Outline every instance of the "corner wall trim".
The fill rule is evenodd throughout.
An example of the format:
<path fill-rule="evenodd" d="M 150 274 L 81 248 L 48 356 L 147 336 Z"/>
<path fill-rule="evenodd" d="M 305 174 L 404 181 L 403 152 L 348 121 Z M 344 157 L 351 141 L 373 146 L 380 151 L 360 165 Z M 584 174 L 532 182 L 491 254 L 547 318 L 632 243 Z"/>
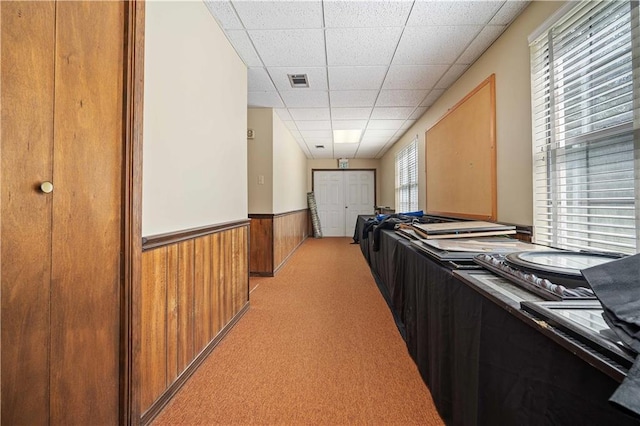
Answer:
<path fill-rule="evenodd" d="M 142 250 L 144 251 L 183 241 L 226 230 L 249 225 L 250 221 L 246 219 L 242 220 L 229 222 L 184 230 L 175 231 L 163 234 L 159 234 L 142 238 Z"/>

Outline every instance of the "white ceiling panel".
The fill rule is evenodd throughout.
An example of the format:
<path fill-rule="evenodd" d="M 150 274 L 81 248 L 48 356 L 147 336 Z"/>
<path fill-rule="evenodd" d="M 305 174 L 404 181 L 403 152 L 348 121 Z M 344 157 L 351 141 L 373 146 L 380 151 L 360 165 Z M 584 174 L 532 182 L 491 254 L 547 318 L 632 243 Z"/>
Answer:
<path fill-rule="evenodd" d="M 327 62 L 329 66 L 357 66 L 380 65 L 388 65 L 395 51 L 399 37 L 402 32 L 402 28 L 382 28 L 339 28 L 329 29 L 325 30 L 327 47 Z"/>
<path fill-rule="evenodd" d="M 278 108 L 285 107 L 278 93 L 279 92 L 248 92 L 248 107 L 274 107 Z"/>
<path fill-rule="evenodd" d="M 481 30 L 482 26 L 435 26 L 433 27 L 409 27 L 405 29 L 393 59 L 393 65 L 416 65 L 439 64 L 453 64 L 456 59 L 466 48 L 472 40 Z"/>
<path fill-rule="evenodd" d="M 243 26 L 235 12 L 229 1 L 215 0 L 214 1 L 208 0 L 204 0 L 205 4 L 211 13 L 217 20 L 222 28 L 226 30 L 229 29 L 243 29 Z"/>
<path fill-rule="evenodd" d="M 407 23 L 408 26 L 449 25 L 486 25 L 502 5 L 503 1 L 416 1 L 414 5 Z"/>
<path fill-rule="evenodd" d="M 429 90 L 381 90 L 376 102 L 376 107 L 403 107 L 418 106 L 427 94 Z"/>
<path fill-rule="evenodd" d="M 330 91 L 331 107 L 371 107 L 374 105 L 378 92 L 374 90 L 369 91 Z"/>
<path fill-rule="evenodd" d="M 332 119 L 337 120 L 365 119 L 368 119 L 371 113 L 372 109 L 370 106 L 365 108 L 331 108 Z M 333 97 L 332 100 L 333 103 Z"/>
<path fill-rule="evenodd" d="M 289 121 L 293 120 L 288 110 L 283 108 L 274 109 L 276 113 L 282 121 Z"/>
<path fill-rule="evenodd" d="M 294 1 L 249 1 L 242 0 L 233 2 L 235 9 L 246 29 L 278 29 L 285 28 L 290 29 L 313 28 L 322 28 L 323 24 L 322 15 L 322 6 L 321 2 L 316 0 Z"/>
<path fill-rule="evenodd" d="M 367 125 L 368 120 L 332 120 L 332 126 L 333 130 L 345 130 L 360 129 L 364 130 Z"/>
<path fill-rule="evenodd" d="M 324 6 L 325 25 L 327 28 L 342 27 L 391 27 L 404 26 L 412 6 L 412 2 L 408 1 L 325 1 Z"/>
<path fill-rule="evenodd" d="M 330 112 L 329 108 L 290 108 L 289 111 L 290 115 L 296 120 L 330 120 Z"/>
<path fill-rule="evenodd" d="M 290 91 L 281 91 L 280 93 L 284 102 L 288 108 L 298 108 L 321 107 L 328 107 L 329 105 L 328 93 L 324 91 L 313 91 L 306 89 L 295 89 Z"/>
<path fill-rule="evenodd" d="M 331 130 L 304 130 L 300 132 L 306 141 L 312 140 L 316 141 L 317 140 L 327 140 L 332 141 L 332 134 Z"/>
<path fill-rule="evenodd" d="M 529 3 L 528 1 L 514 0 L 507 0 L 500 9 L 494 16 L 489 23 L 489 25 L 508 25 L 527 7 Z"/>
<path fill-rule="evenodd" d="M 414 90 L 419 89 L 426 90 L 431 89 L 440 78 L 448 69 L 449 65 L 432 65 L 410 66 L 392 65 L 389 69 L 387 76 L 383 85 L 383 89 L 394 90 Z"/>
<path fill-rule="evenodd" d="M 418 119 L 425 113 L 428 108 L 426 107 L 418 107 L 411 115 L 409 118 L 410 119 Z"/>
<path fill-rule="evenodd" d="M 444 89 L 433 89 L 427 96 L 423 101 L 420 106 L 428 107 L 432 105 L 444 92 Z"/>
<path fill-rule="evenodd" d="M 358 148 L 359 144 L 355 143 L 357 144 L 334 144 L 333 151 L 334 149 L 334 154 L 341 157 L 353 157 L 355 154 Z"/>
<path fill-rule="evenodd" d="M 248 31 L 250 37 L 256 49 L 260 52 L 260 56 L 267 67 L 275 67 L 292 66 L 303 67 L 326 66 L 323 29 L 293 29 L 291 30 L 252 30 Z"/>
<path fill-rule="evenodd" d="M 356 158 L 378 158 L 391 147 L 500 35 L 529 2 L 515 0 L 301 0 L 203 0 L 248 68 L 248 105 L 252 107 L 272 107 L 283 121 L 309 158 L 351 157 L 346 147 L 334 149 L 332 130 L 368 129 L 356 154 Z M 287 74 L 307 74 L 310 88 L 292 88 Z M 326 145 L 326 149 L 313 151 L 316 144 Z"/>
<path fill-rule="evenodd" d="M 414 107 L 375 107 L 371 115 L 371 119 L 407 119 L 411 115 L 414 110 Z"/>
<path fill-rule="evenodd" d="M 403 124 L 406 120 L 370 120 L 367 129 L 384 129 L 395 130 L 400 129 Z"/>
<path fill-rule="evenodd" d="M 329 67 L 328 70 L 330 90 L 379 90 L 387 73 L 388 66 L 370 66 L 368 67 Z"/>
<path fill-rule="evenodd" d="M 436 85 L 434 89 L 445 89 L 450 86 L 468 69 L 469 65 L 461 64 L 454 64 L 450 68 Z"/>
<path fill-rule="evenodd" d="M 298 90 L 298 88 L 293 88 L 288 77 L 289 74 L 306 74 L 310 90 L 328 90 L 327 77 L 327 73 L 326 68 L 322 67 L 268 67 L 267 70 L 275 85 L 279 91 L 294 90 Z"/>
<path fill-rule="evenodd" d="M 456 62 L 460 64 L 472 64 L 497 38 L 504 30 L 507 27 L 501 26 L 495 26 L 486 26 L 472 42 L 458 59 Z"/>
<path fill-rule="evenodd" d="M 331 130 L 331 121 L 304 121 L 296 120 L 297 126 L 300 131 L 326 130 Z"/>
<path fill-rule="evenodd" d="M 264 68 L 249 68 L 247 73 L 248 75 L 248 91 L 252 92 L 265 91 L 276 91 L 276 89 L 272 82 L 270 77 Z"/>
<path fill-rule="evenodd" d="M 245 30 L 228 30 L 226 32 L 227 36 L 234 47 L 236 51 L 247 67 L 261 67 L 263 64 Z"/>

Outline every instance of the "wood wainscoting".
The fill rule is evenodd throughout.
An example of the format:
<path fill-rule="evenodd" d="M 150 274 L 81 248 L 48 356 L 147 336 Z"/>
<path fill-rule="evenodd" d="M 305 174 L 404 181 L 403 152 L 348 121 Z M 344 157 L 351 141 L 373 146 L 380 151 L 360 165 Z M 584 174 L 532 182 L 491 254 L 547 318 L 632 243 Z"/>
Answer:
<path fill-rule="evenodd" d="M 237 222 L 150 237 L 143 239 L 142 270 L 140 373 L 141 424 L 147 424 L 154 418 L 249 307 L 249 282 L 248 253 L 249 221 Z"/>
<path fill-rule="evenodd" d="M 275 214 L 248 214 L 251 220 L 250 245 L 250 274 L 257 276 L 274 276 L 285 263 L 288 258 L 309 235 L 309 213 L 308 208 L 290 212 Z"/>

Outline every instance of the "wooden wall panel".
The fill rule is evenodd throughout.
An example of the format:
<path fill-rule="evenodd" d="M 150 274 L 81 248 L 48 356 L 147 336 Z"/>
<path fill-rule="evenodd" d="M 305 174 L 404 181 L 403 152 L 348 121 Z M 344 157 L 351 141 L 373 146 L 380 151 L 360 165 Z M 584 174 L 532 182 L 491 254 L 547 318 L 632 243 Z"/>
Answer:
<path fill-rule="evenodd" d="M 152 248 L 142 252 L 142 320 L 141 365 L 141 410 L 143 423 L 150 421 L 177 390 L 245 310 L 248 306 L 249 271 L 248 226 L 244 221 L 241 226 L 230 226 L 206 235 L 201 232 L 187 241 L 177 237 L 173 242 L 158 246 L 157 242 L 152 242 Z M 167 236 L 162 237 L 169 242 Z"/>
<path fill-rule="evenodd" d="M 251 219 L 250 234 L 250 270 L 252 274 L 260 275 L 264 274 L 268 275 L 273 273 L 274 266 L 273 261 L 273 215 L 261 216 L 255 216 L 250 215 Z"/>
<path fill-rule="evenodd" d="M 307 237 L 309 235 L 307 226 L 308 220 L 308 210 L 302 210 L 288 214 L 275 216 L 274 219 L 274 272 L 281 268 L 287 259 Z"/>

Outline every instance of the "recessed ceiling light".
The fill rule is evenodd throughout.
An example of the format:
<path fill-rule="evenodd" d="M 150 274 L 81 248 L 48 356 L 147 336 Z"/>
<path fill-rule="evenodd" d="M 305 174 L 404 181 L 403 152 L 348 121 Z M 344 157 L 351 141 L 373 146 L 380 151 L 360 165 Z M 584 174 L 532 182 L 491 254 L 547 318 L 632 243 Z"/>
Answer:
<path fill-rule="evenodd" d="M 333 139 L 334 143 L 343 144 L 355 143 L 359 143 L 362 131 L 361 129 L 354 129 L 352 130 L 334 130 L 333 133 L 334 137 Z"/>

